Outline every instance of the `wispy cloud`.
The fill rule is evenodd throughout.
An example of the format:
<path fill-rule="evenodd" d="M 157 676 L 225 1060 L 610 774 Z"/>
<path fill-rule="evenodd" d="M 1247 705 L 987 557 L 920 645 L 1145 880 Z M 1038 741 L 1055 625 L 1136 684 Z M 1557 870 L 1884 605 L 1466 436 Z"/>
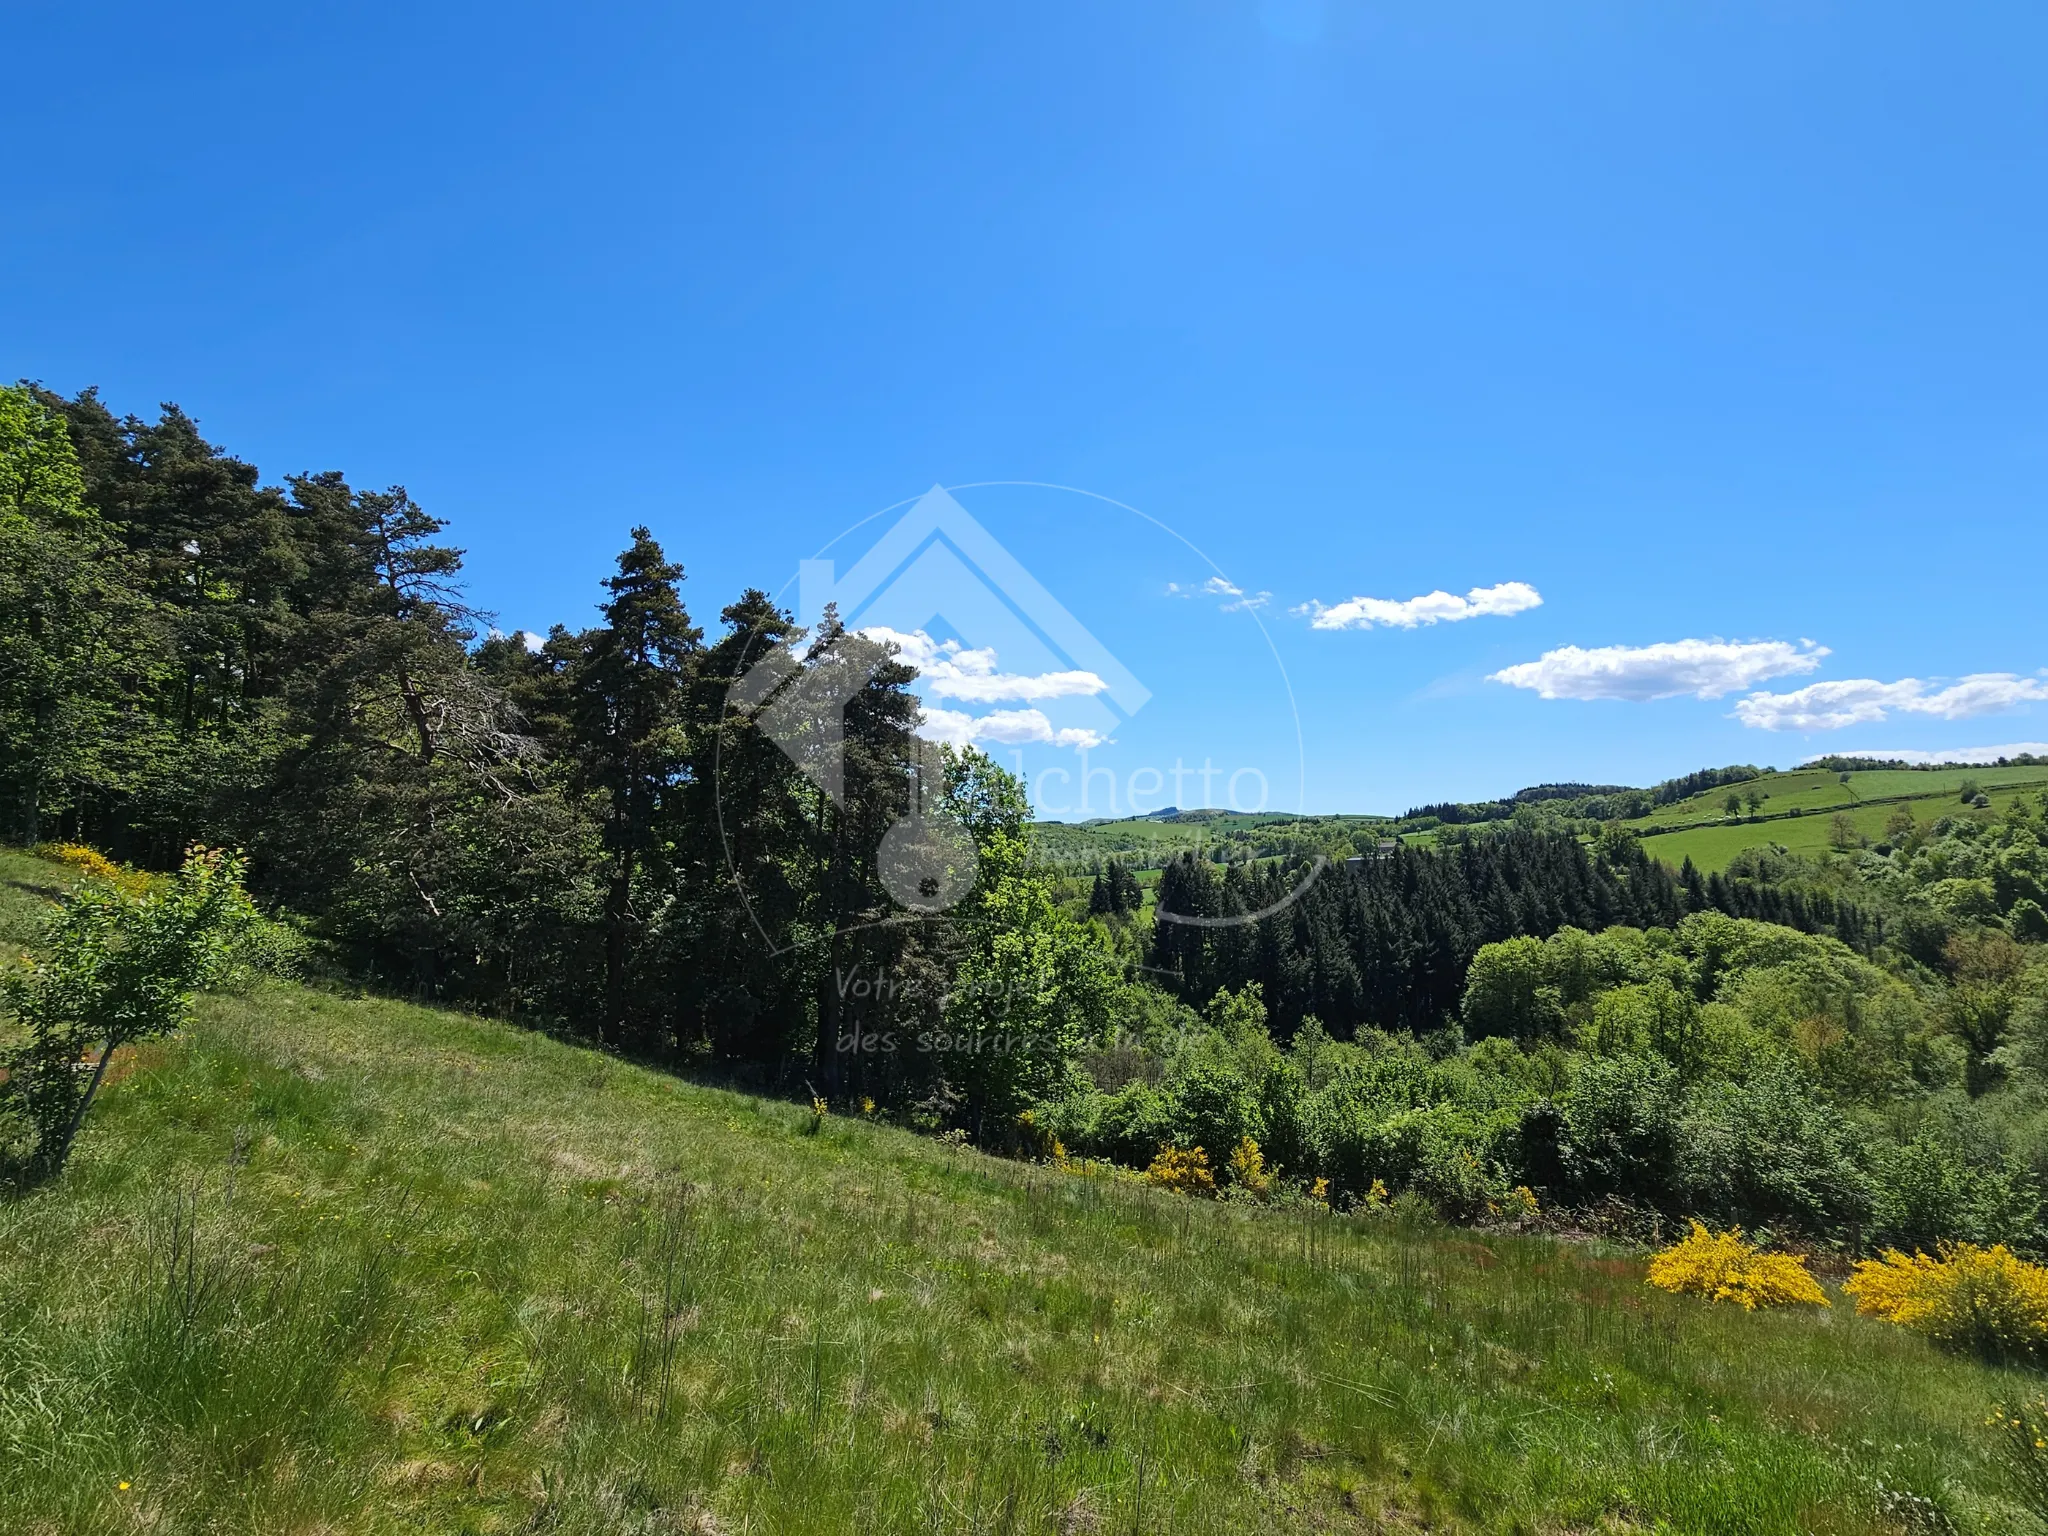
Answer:
<path fill-rule="evenodd" d="M 1323 630 L 1362 629 L 1376 627 L 1412 628 L 1488 616 L 1507 617 L 1541 606 L 1543 598 L 1528 582 L 1511 581 L 1488 587 L 1475 587 L 1462 596 L 1440 590 L 1404 600 L 1358 597 L 1328 605 L 1313 600 L 1292 610 L 1296 615 L 1309 617 L 1313 628 Z"/>
<path fill-rule="evenodd" d="M 1190 586 L 1172 582 L 1168 582 L 1167 595 L 1186 598 L 1201 597 L 1215 597 L 1227 599 L 1220 604 L 1220 610 L 1226 612 L 1254 610 L 1268 605 L 1272 594 L 1268 591 L 1249 592 L 1218 575 L 1196 585 Z"/>
<path fill-rule="evenodd" d="M 1534 691 L 1546 699 L 1645 701 L 1683 695 L 1712 699 L 1775 677 L 1814 671 L 1830 651 L 1809 641 L 1728 642 L 1716 639 L 1688 639 L 1639 647 L 1619 646 L 1588 648 L 1569 646 L 1547 652 L 1535 661 L 1510 666 L 1490 675 L 1490 680 Z"/>
<path fill-rule="evenodd" d="M 2048 700 L 2048 682 L 2012 673 L 1971 674 L 1942 688 L 1911 678 L 1888 683 L 1868 678 L 1823 682 L 1780 694 L 1757 692 L 1737 702 L 1732 715 L 1745 726 L 1772 731 L 1832 730 L 1884 721 L 1893 713 L 1922 714 L 1953 721 L 2004 711 L 2029 702 Z"/>

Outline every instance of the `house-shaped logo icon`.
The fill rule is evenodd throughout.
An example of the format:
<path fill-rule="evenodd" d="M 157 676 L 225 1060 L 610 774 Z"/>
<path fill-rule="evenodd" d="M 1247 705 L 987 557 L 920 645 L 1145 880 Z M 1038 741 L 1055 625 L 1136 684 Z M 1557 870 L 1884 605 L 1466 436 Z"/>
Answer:
<path fill-rule="evenodd" d="M 1050 671 L 1062 668 L 1094 673 L 1106 687 L 1087 701 L 1099 714 L 1076 723 L 1092 724 L 1104 734 L 1139 710 L 1152 696 L 1136 677 L 946 490 L 935 485 L 841 576 L 830 560 L 806 560 L 800 565 L 798 620 L 814 628 L 832 603 L 848 630 L 882 627 L 898 632 L 950 633 L 966 645 L 996 652 L 1008 672 Z"/>
<path fill-rule="evenodd" d="M 1034 677 L 1089 680 L 1059 699 L 1064 736 L 1043 738 L 1103 741 L 1152 697 L 1134 675 L 944 488 L 934 487 L 909 508 L 842 576 L 829 559 L 801 563 L 797 620 L 814 636 L 831 609 L 845 630 L 921 637 L 957 656 L 964 645 L 975 656 L 1000 659 L 1005 682 L 1028 684 Z M 734 687 L 734 702 L 756 712 L 761 725 L 816 783 L 836 797 L 840 794 L 839 721 L 844 705 L 869 679 L 871 664 L 805 668 L 798 647 L 783 647 L 757 661 Z"/>

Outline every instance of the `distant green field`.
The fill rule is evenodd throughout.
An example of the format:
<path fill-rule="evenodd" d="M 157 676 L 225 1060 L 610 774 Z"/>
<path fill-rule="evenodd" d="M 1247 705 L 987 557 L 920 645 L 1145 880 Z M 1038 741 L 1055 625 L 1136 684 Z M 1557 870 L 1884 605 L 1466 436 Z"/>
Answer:
<path fill-rule="evenodd" d="M 1630 825 L 1640 829 L 1693 823 L 1721 817 L 1728 794 L 1746 795 L 1752 787 L 1769 797 L 1761 808 L 1766 817 L 1795 809 L 1808 813 L 1852 809 L 1857 805 L 1879 797 L 1956 795 L 1965 781 L 1973 780 L 1988 791 L 1999 786 L 2048 783 L 2048 770 L 2037 765 L 2028 767 L 1928 770 L 1882 770 L 1852 773 L 1846 788 L 1833 771 L 1809 769 L 1771 775 L 1747 783 L 1719 788 L 1661 808 Z"/>
<path fill-rule="evenodd" d="M 1182 851 L 1214 849 L 1219 843 L 1231 846 L 1235 857 L 1278 851 L 1265 846 L 1276 838 L 1303 838 L 1319 845 L 1370 834 L 1388 819 L 1366 815 L 1300 816 L 1278 812 L 1245 813 L 1199 809 L 1172 819 L 1137 817 L 1080 823 L 1036 822 L 1031 829 L 1035 846 L 1042 858 L 1068 864 L 1112 857 L 1155 865 Z"/>
<path fill-rule="evenodd" d="M 1724 870 L 1737 854 L 1747 849 L 1776 846 L 1793 853 L 1816 854 L 1830 851 L 1834 814 L 1847 812 L 1860 834 L 1874 842 L 1881 837 L 1886 820 L 1904 803 L 1909 805 L 1923 826 L 1963 809 L 1954 792 L 1943 790 L 1906 802 L 1849 805 L 1843 802 L 1794 818 L 1696 828 L 1647 838 L 1643 846 L 1656 858 L 1677 869 L 1688 856 L 1704 874 Z M 1994 790 L 1983 780 L 1995 811 L 2002 810 L 2021 790 Z M 1766 813 L 1776 805 L 1775 801 L 1766 805 Z M 1893 777 L 1874 774 L 1869 778 Z M 1922 775 L 1896 775 L 1917 778 Z"/>
<path fill-rule="evenodd" d="M 1704 792 L 1622 825 L 1650 834 L 1646 847 L 1675 868 L 1688 856 L 1705 872 L 1721 870 L 1743 849 L 1776 845 L 1795 852 L 1816 853 L 1829 849 L 1833 814 L 1848 811 L 1862 835 L 1876 841 L 1895 805 L 1909 799 L 1923 823 L 1963 808 L 1957 794 L 1966 782 L 1976 782 L 2001 808 L 2015 791 L 2048 788 L 2048 766 L 1855 771 L 1845 786 L 1836 771 L 1812 768 L 1769 774 L 1745 783 Z M 1345 843 L 1362 848 L 1382 836 L 1397 835 L 1411 847 L 1431 847 L 1437 842 L 1437 830 L 1393 832 L 1391 818 L 1362 815 L 1298 816 L 1275 812 L 1250 814 L 1207 809 L 1167 819 L 1137 817 L 1081 823 L 1039 822 L 1031 830 L 1040 855 L 1070 869 L 1115 857 L 1153 873 L 1143 879 L 1150 905 L 1158 867 L 1182 850 L 1211 854 L 1221 845 L 1232 860 L 1343 852 Z M 1765 795 L 1758 820 L 1729 823 L 1724 807 L 1730 793 L 1745 797 L 1752 788 Z"/>

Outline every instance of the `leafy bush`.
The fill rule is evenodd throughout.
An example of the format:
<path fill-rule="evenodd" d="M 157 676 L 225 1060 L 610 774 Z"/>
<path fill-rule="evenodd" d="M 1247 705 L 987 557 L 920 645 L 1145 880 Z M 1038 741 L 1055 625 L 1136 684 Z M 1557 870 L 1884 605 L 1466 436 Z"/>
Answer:
<path fill-rule="evenodd" d="M 2027 1263 L 1999 1244 L 1986 1248 L 1964 1243 L 1942 1248 L 1939 1258 L 1890 1250 L 1879 1259 L 1860 1263 L 1844 1289 L 1855 1298 L 1858 1312 L 1903 1326 L 1951 1348 L 1970 1350 L 1992 1359 L 2048 1353 L 2048 1267 Z"/>
<path fill-rule="evenodd" d="M 1861 1141 L 1852 1124 L 1819 1097 L 1794 1065 L 1781 1061 L 1766 1064 L 1744 1080 L 1707 1083 L 1691 1093 L 1679 1131 L 1681 1181 L 1684 1201 L 1689 1208 L 1746 1223 L 1787 1222 L 1811 1233 L 1832 1230 L 1858 1221 L 1869 1211 L 1869 1183 L 1856 1158 Z"/>
<path fill-rule="evenodd" d="M 1191 1064 L 1175 1085 L 1175 1126 L 1183 1138 L 1198 1145 L 1229 1147 L 1248 1137 L 1256 1140 L 1265 1134 L 1257 1097 L 1233 1063 L 1205 1055 Z"/>
<path fill-rule="evenodd" d="M 1440 1214 L 1452 1219 L 1471 1219 L 1488 1212 L 1505 1198 L 1508 1184 L 1492 1155 L 1489 1128 L 1467 1111 L 1447 1103 L 1395 1107 L 1362 1095 L 1356 1081 L 1320 1096 L 1311 1104 L 1311 1129 L 1316 1171 L 1328 1178 L 1333 1189 L 1346 1199 L 1360 1199 L 1377 1184 L 1418 1196 Z"/>
<path fill-rule="evenodd" d="M 1667 1062 L 1654 1056 L 1626 1055 L 1581 1060 L 1561 1105 L 1565 1135 L 1561 1154 L 1566 1185 L 1575 1199 L 1597 1199 L 1618 1195 L 1663 1207 L 1671 1206 L 1677 1194 L 1677 1132 L 1680 1108 L 1678 1072 Z"/>
<path fill-rule="evenodd" d="M 1306 1117 L 1308 1093 L 1305 1075 L 1296 1061 L 1283 1058 L 1270 1063 L 1257 1088 L 1257 1112 L 1264 1134 L 1259 1140 L 1276 1164 L 1294 1170 L 1306 1169 L 1312 1160 Z"/>
<path fill-rule="evenodd" d="M 107 881 L 89 881 L 43 925 L 42 941 L 49 958 L 40 964 L 26 956 L 0 979 L 0 997 L 26 1037 L 0 1055 L 7 1076 L 0 1083 L 0 1152 L 16 1177 L 47 1178 L 62 1168 L 116 1051 L 140 1039 L 169 1032 L 183 1023 L 192 991 L 213 983 L 231 966 L 236 944 L 257 915 L 241 886 L 243 863 L 237 856 L 195 847 L 176 876 L 137 894 Z"/>
<path fill-rule="evenodd" d="M 312 961 L 314 946 L 300 930 L 285 922 L 251 913 L 237 934 L 215 985 L 224 990 L 243 991 L 260 977 L 288 981 L 303 979 Z"/>
<path fill-rule="evenodd" d="M 1468 1115 L 1449 1105 L 1400 1112 L 1383 1123 L 1374 1135 L 1375 1160 L 1382 1174 L 1395 1188 L 1421 1195 L 1439 1215 L 1451 1220 L 1470 1220 L 1497 1209 L 1507 1192 L 1506 1180 L 1488 1157 L 1483 1131 Z"/>
<path fill-rule="evenodd" d="M 1907 1145 L 1877 1157 L 1873 1185 L 1873 1236 L 1878 1245 L 1910 1251 L 1934 1249 L 1941 1240 L 1961 1240 L 1984 1244 L 2032 1244 L 2040 1203 L 2027 1170 L 2012 1166 L 1987 1166 L 1969 1157 L 1951 1137 L 1923 1132 Z"/>
<path fill-rule="evenodd" d="M 1091 1119 L 1080 1104 L 1054 1121 L 1056 1132 L 1072 1148 L 1137 1167 L 1143 1167 L 1162 1143 L 1175 1139 L 1175 1105 L 1158 1089 L 1143 1082 L 1131 1082 L 1115 1095 L 1098 1096 L 1087 1104 L 1095 1110 Z"/>
<path fill-rule="evenodd" d="M 1647 1274 L 1647 1283 L 1670 1292 L 1702 1295 L 1715 1302 L 1732 1301 L 1748 1310 L 1788 1305 L 1829 1305 L 1828 1299 L 1799 1256 L 1767 1252 L 1744 1240 L 1739 1229 L 1716 1234 L 1695 1220 L 1687 1237 L 1653 1257 Z"/>

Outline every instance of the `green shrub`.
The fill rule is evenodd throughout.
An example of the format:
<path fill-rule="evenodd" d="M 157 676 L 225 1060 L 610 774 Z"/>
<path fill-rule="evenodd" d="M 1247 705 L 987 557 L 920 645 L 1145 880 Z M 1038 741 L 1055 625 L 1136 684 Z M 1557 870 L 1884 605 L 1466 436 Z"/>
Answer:
<path fill-rule="evenodd" d="M 1687 1209 L 1752 1226 L 1786 1221 L 1808 1232 L 1823 1232 L 1859 1222 L 1869 1211 L 1870 1189 L 1858 1157 L 1863 1141 L 1851 1124 L 1817 1095 L 1812 1084 L 1789 1062 L 1766 1062 L 1746 1080 L 1703 1083 L 1689 1095 L 1679 1130 L 1681 1194 Z"/>
<path fill-rule="evenodd" d="M 2035 1246 L 2039 1198 L 2025 1168 L 2004 1164 L 1986 1165 L 1969 1157 L 1951 1137 L 1924 1131 L 1904 1147 L 1882 1152 L 1874 1159 L 1872 1183 L 1872 1239 L 1880 1246 L 1933 1252 L 1943 1242 L 1958 1240 L 1988 1246 L 2004 1243 L 2027 1250 Z"/>
<path fill-rule="evenodd" d="M 1256 1109 L 1265 1133 L 1261 1144 L 1270 1163 L 1297 1176 L 1309 1173 L 1313 1155 L 1309 1142 L 1306 1114 L 1308 1093 L 1305 1076 L 1296 1061 L 1284 1058 L 1272 1061 L 1258 1086 Z"/>
<path fill-rule="evenodd" d="M 1072 1137 L 1061 1136 L 1072 1150 L 1140 1168 L 1147 1166 L 1162 1144 L 1174 1141 L 1176 1132 L 1175 1106 L 1159 1089 L 1143 1082 L 1131 1082 L 1116 1094 L 1094 1097 L 1092 1123 Z"/>
<path fill-rule="evenodd" d="M 1614 1196 L 1661 1207 L 1671 1206 L 1677 1193 L 1677 1142 L 1681 1090 L 1677 1071 L 1664 1059 L 1641 1054 L 1581 1060 L 1561 1105 L 1565 1131 L 1562 1158 L 1565 1182 L 1574 1200 L 1594 1200 Z"/>
<path fill-rule="evenodd" d="M 108 881 L 89 881 L 43 923 L 41 963 L 25 956 L 0 979 L 0 996 L 24 1038 L 0 1055 L 0 1134 L 8 1178 L 35 1180 L 51 1177 L 63 1166 L 116 1052 L 138 1040 L 169 1032 L 183 1024 L 192 991 L 210 985 L 232 969 L 237 945 L 257 918 L 240 882 L 244 867 L 240 856 L 194 848 L 174 879 L 151 882 L 139 892 Z"/>
<path fill-rule="evenodd" d="M 1341 1199 L 1359 1200 L 1380 1183 L 1391 1191 L 1415 1194 L 1448 1219 L 1468 1220 L 1484 1214 L 1505 1197 L 1509 1183 L 1492 1156 L 1487 1128 L 1466 1112 L 1448 1104 L 1401 1108 L 1381 1115 L 1368 1103 L 1357 1099 L 1322 1096 L 1312 1106 L 1310 1120 L 1315 1172 L 1325 1177 Z"/>
<path fill-rule="evenodd" d="M 1395 1175 L 1388 1182 L 1421 1195 L 1447 1220 L 1469 1221 L 1497 1210 L 1507 1196 L 1509 1183 L 1490 1156 L 1485 1128 L 1452 1106 L 1406 1111 L 1383 1124 L 1378 1134 L 1385 1166 Z"/>
<path fill-rule="evenodd" d="M 1246 1137 L 1260 1141 L 1266 1136 L 1257 1096 L 1234 1063 L 1206 1054 L 1191 1062 L 1172 1085 L 1175 1128 L 1183 1144 L 1229 1149 Z"/>

